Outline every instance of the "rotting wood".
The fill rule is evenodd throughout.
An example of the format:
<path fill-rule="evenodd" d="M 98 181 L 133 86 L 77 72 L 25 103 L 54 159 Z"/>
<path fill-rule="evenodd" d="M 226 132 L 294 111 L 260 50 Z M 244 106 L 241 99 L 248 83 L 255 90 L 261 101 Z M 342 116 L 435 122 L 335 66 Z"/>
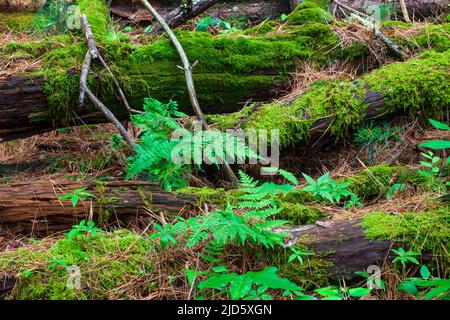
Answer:
<path fill-rule="evenodd" d="M 23 233 L 46 234 L 68 229 L 75 224 L 83 219 L 87 219 L 92 213 L 97 220 L 99 212 L 109 212 L 109 223 L 124 222 L 137 217 L 144 217 L 149 215 L 149 211 L 162 211 L 172 214 L 179 214 L 185 208 L 192 208 L 195 204 L 195 197 L 188 195 L 181 195 L 165 191 L 159 188 L 157 184 L 137 181 L 112 181 L 108 182 L 88 181 L 51 181 L 47 180 L 27 183 L 0 184 L 0 230 L 5 231 L 12 230 L 16 233 Z M 69 200 L 59 200 L 58 198 L 81 187 L 88 187 L 87 192 L 92 193 L 96 198 L 80 200 L 74 208 Z"/>

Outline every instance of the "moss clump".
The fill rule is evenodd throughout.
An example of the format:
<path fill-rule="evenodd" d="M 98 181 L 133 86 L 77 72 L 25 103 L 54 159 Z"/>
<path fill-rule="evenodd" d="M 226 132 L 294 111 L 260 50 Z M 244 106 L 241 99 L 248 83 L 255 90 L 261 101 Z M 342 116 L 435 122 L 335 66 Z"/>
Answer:
<path fill-rule="evenodd" d="M 339 179 L 338 182 L 350 181 L 352 184 L 349 186 L 349 190 L 359 197 L 365 199 L 384 196 L 391 185 L 396 181 L 396 177 L 400 172 L 402 173 L 408 168 L 381 165 L 370 167 L 361 171 L 355 175 L 344 179 Z"/>
<path fill-rule="evenodd" d="M 275 25 L 276 27 L 276 22 L 272 21 L 268 20 L 270 21 L 265 21 L 260 24 L 244 30 L 243 29 L 242 34 L 249 35 L 258 35 L 270 33 L 276 30 Z"/>
<path fill-rule="evenodd" d="M 450 49 L 445 52 L 437 53 L 432 51 L 424 53 L 420 59 L 411 59 L 404 63 L 395 63 L 382 68 L 368 75 L 364 79 L 372 90 L 382 93 L 385 103 L 385 112 L 390 113 L 401 110 L 407 112 L 410 116 L 420 117 L 421 114 L 426 118 L 441 117 L 444 107 L 448 106 L 450 102 L 450 74 L 448 71 L 450 67 Z"/>
<path fill-rule="evenodd" d="M 311 290 L 322 287 L 327 286 L 330 282 L 335 280 L 333 274 L 329 272 L 329 269 L 333 267 L 333 263 L 324 259 L 326 255 L 322 255 L 315 253 L 312 255 L 303 257 L 303 263 L 301 263 L 296 258 L 293 262 L 288 262 L 289 257 L 293 252 L 287 248 L 287 249 L 275 251 L 269 251 L 267 254 L 267 264 L 276 266 L 279 270 L 280 275 L 287 278 L 293 282 L 298 284 L 306 290 Z M 295 243 L 294 248 L 306 252 L 312 252 L 303 245 Z"/>
<path fill-rule="evenodd" d="M 365 232 L 368 237 L 372 239 L 377 239 L 404 242 L 411 250 L 419 252 L 428 252 L 444 256 L 447 264 L 450 260 L 449 251 L 450 253 L 450 207 L 444 207 L 440 208 L 416 213 L 405 213 L 393 215 L 383 212 L 373 212 L 367 215 L 363 220 L 362 225 L 367 228 Z"/>
<path fill-rule="evenodd" d="M 4 32 L 12 30 L 13 31 L 21 32 L 25 31 L 29 29 L 33 22 L 33 13 L 24 13 L 20 12 L 2 13 L 0 11 L 0 31 Z"/>
<path fill-rule="evenodd" d="M 287 16 L 286 21 L 291 25 L 301 25 L 314 22 L 327 23 L 332 21 L 331 15 L 325 11 L 318 5 L 310 1 L 306 1 L 301 4 L 291 13 Z"/>
<path fill-rule="evenodd" d="M 414 52 L 419 50 L 432 49 L 439 52 L 447 51 L 450 47 L 450 25 L 448 22 L 443 24 L 428 24 L 417 30 L 416 30 L 414 34 L 406 36 L 399 32 L 397 36 L 391 36 L 394 42 L 402 47 L 406 47 Z M 389 31 L 394 27 L 398 31 L 403 31 L 408 35 L 408 30 L 411 26 L 408 24 L 389 23 L 382 26 Z"/>
<path fill-rule="evenodd" d="M 119 288 L 132 282 L 139 283 L 140 292 L 145 294 L 155 289 L 155 283 L 149 281 L 154 275 L 150 258 L 152 248 L 150 240 L 134 234 L 127 230 L 120 230 L 110 233 L 100 233 L 96 235 L 78 235 L 73 239 L 65 238 L 58 241 L 49 248 L 45 242 L 38 242 L 34 245 L 22 247 L 14 251 L 0 254 L 0 268 L 4 273 L 17 275 L 20 279 L 9 297 L 16 299 L 49 299 L 53 300 L 72 299 L 132 299 L 133 290 L 123 290 Z M 81 274 L 81 290 L 72 289 L 67 286 L 69 276 L 67 267 L 74 266 L 79 267 Z"/>
<path fill-rule="evenodd" d="M 311 193 L 300 190 L 294 190 L 284 195 L 280 196 L 280 201 L 284 202 L 295 203 L 293 204 L 301 203 L 299 204 L 310 202 L 314 202 L 315 200 Z"/>
<path fill-rule="evenodd" d="M 315 223 L 318 220 L 327 216 L 327 214 L 323 212 L 318 208 L 311 205 L 307 205 L 296 203 L 282 202 L 281 205 L 283 209 L 276 217 L 280 219 L 285 220 L 294 225 L 302 225 Z"/>
<path fill-rule="evenodd" d="M 368 199 L 384 197 L 391 186 L 395 184 L 406 184 L 411 187 L 419 189 L 429 189 L 430 179 L 419 170 L 412 170 L 407 166 L 397 166 L 377 165 L 365 169 L 350 177 L 336 180 L 340 183 L 347 181 L 352 182 L 348 189 L 351 191 L 361 199 Z"/>
<path fill-rule="evenodd" d="M 222 207 L 226 207 L 227 202 L 230 198 L 229 194 L 222 188 L 216 188 L 218 189 L 206 187 L 201 188 L 191 187 L 186 187 L 176 190 L 177 193 L 194 195 L 197 197 L 197 201 L 198 205 L 208 204 L 211 205 L 217 205 Z"/>
<path fill-rule="evenodd" d="M 355 41 L 343 48 L 343 52 L 342 53 L 344 57 L 351 61 L 355 61 L 369 55 L 369 50 L 366 44 L 360 41 Z"/>

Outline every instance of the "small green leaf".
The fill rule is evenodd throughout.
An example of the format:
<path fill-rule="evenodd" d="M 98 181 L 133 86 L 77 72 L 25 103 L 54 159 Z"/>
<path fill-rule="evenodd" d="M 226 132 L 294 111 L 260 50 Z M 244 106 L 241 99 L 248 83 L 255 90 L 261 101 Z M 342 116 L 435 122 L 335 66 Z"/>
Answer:
<path fill-rule="evenodd" d="M 232 281 L 230 287 L 230 298 L 234 300 L 243 298 L 250 290 L 253 282 L 252 278 L 247 276 L 245 273 L 244 275 L 240 275 L 236 277 Z"/>
<path fill-rule="evenodd" d="M 419 147 L 426 148 L 435 149 L 433 150 L 449 149 L 450 147 L 450 141 L 448 140 L 433 140 L 431 141 L 430 141 L 420 144 Z"/>
<path fill-rule="evenodd" d="M 426 265 L 423 265 L 420 270 L 420 275 L 421 275 L 423 279 L 427 279 L 429 278 L 431 274 L 429 270 Z"/>
<path fill-rule="evenodd" d="M 369 294 L 371 290 L 370 288 L 364 288 L 358 287 L 360 288 L 355 288 L 349 289 L 349 295 L 352 297 L 363 297 L 369 295 Z"/>
<path fill-rule="evenodd" d="M 450 131 L 450 126 L 449 126 L 446 124 L 436 120 L 430 119 L 429 120 L 429 121 L 434 127 L 438 129 Z"/>

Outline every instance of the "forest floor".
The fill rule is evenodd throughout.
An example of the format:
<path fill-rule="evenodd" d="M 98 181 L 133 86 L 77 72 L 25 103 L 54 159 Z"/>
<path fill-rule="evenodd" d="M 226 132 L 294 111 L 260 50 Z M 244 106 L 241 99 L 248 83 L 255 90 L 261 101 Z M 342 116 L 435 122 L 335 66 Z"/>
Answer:
<path fill-rule="evenodd" d="M 239 175 L 241 185 L 233 187 L 222 169 L 215 165 L 193 166 L 174 179 L 178 189 L 169 195 L 193 195 L 196 204 L 189 203 L 175 214 L 152 209 L 154 198 L 142 196 L 143 208 L 136 208 L 126 222 L 118 218 L 115 210 L 121 210 L 120 192 L 129 192 L 125 187 L 118 188 L 118 194 L 105 196 L 105 182 L 125 180 L 133 160 L 133 152 L 117 140 L 117 128 L 112 123 L 66 127 L 26 138 L 0 142 L 0 186 L 60 181 L 98 183 L 91 187 L 55 191 L 54 200 L 31 195 L 31 200 L 59 203 L 63 207 L 76 207 L 83 213 L 73 216 L 73 226 L 47 234 L 33 227 L 55 217 L 28 219 L 23 223 L 0 223 L 0 299 L 448 299 L 450 293 L 450 207 L 448 149 L 433 152 L 419 145 L 433 141 L 450 141 L 450 130 L 443 124 L 431 126 L 421 112 L 422 100 L 433 101 L 434 97 L 418 100 L 418 111 L 412 117 L 395 112 L 381 119 L 362 122 L 344 138 L 330 136 L 327 131 L 312 143 L 303 140 L 281 146 L 278 175 L 260 178 L 261 165 L 232 166 Z M 316 85 L 346 81 L 352 83 L 373 71 L 399 61 L 370 31 L 353 22 L 333 26 L 342 46 L 361 40 L 368 50 L 364 62 L 357 64 L 349 60 L 326 64 L 324 67 L 298 58 L 295 72 L 290 73 L 290 85 L 263 106 L 288 106 Z M 393 40 L 414 38 L 404 49 L 411 58 L 421 58 L 423 50 L 446 51 L 427 40 L 426 48 L 421 47 L 414 37 L 421 36 L 421 32 L 430 27 L 432 30 L 435 19 L 405 27 L 402 23 L 386 24 L 385 32 Z M 42 55 L 12 55 L 0 61 L 0 81 L 8 75 L 40 69 L 46 62 Z M 125 39 L 138 48 L 161 39 L 140 37 L 147 26 L 114 21 L 114 37 Z M 46 38 L 29 30 L 9 29 L 0 23 L 0 48 Z M 146 133 L 175 119 L 167 117 L 161 125 L 143 129 L 142 123 L 124 122 L 130 136 L 139 141 L 145 140 Z M 166 162 L 149 169 L 154 176 L 175 177 L 179 168 L 168 167 Z M 208 27 L 213 35 L 224 34 L 233 39 L 233 27 Z M 287 36 L 289 32 L 281 30 L 285 20 L 270 25 L 272 36 Z M 212 128 L 221 128 L 220 120 L 227 120 L 227 115 L 210 116 Z M 449 123 L 448 105 L 440 105 L 440 120 Z M 192 31 L 203 22 L 199 17 L 182 29 Z M 191 124 L 193 117 L 177 117 L 174 125 Z M 0 199 L 0 222 L 3 209 L 16 205 Z M 80 288 L 67 286 L 68 281 L 81 281 Z M 137 181 L 150 176 L 140 172 L 134 176 Z M 450 39 L 449 34 L 442 35 L 442 44 Z M 417 97 L 406 89 L 405 97 Z M 39 208 L 30 207 L 37 215 Z"/>

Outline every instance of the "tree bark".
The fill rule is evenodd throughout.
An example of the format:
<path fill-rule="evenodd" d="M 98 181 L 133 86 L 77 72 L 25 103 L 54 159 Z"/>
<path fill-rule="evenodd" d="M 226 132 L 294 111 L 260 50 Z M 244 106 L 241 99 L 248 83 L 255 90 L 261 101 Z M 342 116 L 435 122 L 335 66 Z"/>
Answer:
<path fill-rule="evenodd" d="M 155 212 L 162 211 L 172 214 L 179 214 L 185 208 L 192 207 L 195 203 L 195 197 L 188 195 L 180 195 L 162 190 L 156 184 L 136 181 L 118 181 L 101 183 L 94 181 L 39 181 L 28 183 L 0 184 L 0 230 L 8 230 L 18 233 L 47 234 L 68 229 L 82 219 L 86 219 L 92 214 L 95 221 L 102 215 L 108 215 L 108 223 L 126 222 L 135 218 L 148 216 L 148 210 Z M 58 198 L 81 187 L 88 187 L 87 192 L 93 194 L 95 198 L 80 199 L 74 208 L 70 200 L 59 200 Z"/>

